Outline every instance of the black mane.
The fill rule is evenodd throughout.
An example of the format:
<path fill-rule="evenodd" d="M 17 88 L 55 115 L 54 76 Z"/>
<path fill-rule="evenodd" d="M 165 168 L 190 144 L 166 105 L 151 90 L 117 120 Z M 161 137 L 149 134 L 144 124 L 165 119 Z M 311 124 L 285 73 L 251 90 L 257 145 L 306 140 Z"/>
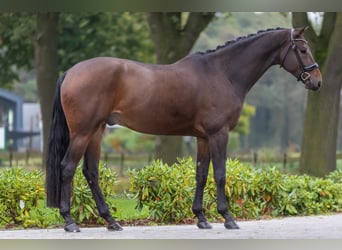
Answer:
<path fill-rule="evenodd" d="M 276 27 L 278 28 L 271 28 L 264 30 L 260 30 L 256 32 L 258 33 L 249 34 L 245 36 L 242 36 L 238 37 L 235 39 L 227 41 L 224 45 L 219 45 L 214 49 L 209 49 L 203 52 L 204 51 L 195 52 L 198 54 L 206 54 L 214 52 L 218 50 L 226 47 L 237 42 L 239 42 L 242 40 L 244 40 L 253 37 L 262 33 L 278 30 L 284 30 L 284 28 Z"/>

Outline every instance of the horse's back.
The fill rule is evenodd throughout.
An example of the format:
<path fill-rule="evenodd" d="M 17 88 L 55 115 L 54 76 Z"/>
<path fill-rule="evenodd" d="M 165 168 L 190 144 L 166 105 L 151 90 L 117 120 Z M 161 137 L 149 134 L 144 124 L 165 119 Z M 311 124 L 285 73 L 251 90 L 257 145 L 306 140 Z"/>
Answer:
<path fill-rule="evenodd" d="M 191 67 L 187 64 L 181 65 L 174 64 L 170 65 L 158 65 L 146 64 L 130 60 L 115 58 L 101 57 L 87 60 L 79 63 L 69 69 L 65 78 L 62 88 L 62 102 L 64 106 L 72 107 L 69 112 L 70 120 L 78 121 L 75 128 L 81 124 L 87 115 L 95 117 L 97 121 L 105 121 L 111 124 L 118 123 L 129 127 L 140 132 L 151 133 L 171 133 L 173 129 L 179 130 L 177 127 L 189 126 L 196 112 L 195 108 L 196 98 L 198 91 L 198 79 L 193 79 L 191 75 L 191 69 L 186 71 L 188 75 L 185 78 L 184 67 Z"/>

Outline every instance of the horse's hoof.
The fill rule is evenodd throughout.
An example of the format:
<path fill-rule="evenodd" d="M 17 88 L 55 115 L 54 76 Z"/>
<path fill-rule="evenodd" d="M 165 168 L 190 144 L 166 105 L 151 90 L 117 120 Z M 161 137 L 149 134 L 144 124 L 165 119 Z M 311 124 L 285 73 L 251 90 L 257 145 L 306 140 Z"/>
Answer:
<path fill-rule="evenodd" d="M 119 223 L 115 222 L 107 226 L 107 229 L 110 231 L 122 231 L 123 229 L 120 225 Z"/>
<path fill-rule="evenodd" d="M 197 223 L 197 227 L 200 229 L 212 229 L 212 226 L 206 221 L 202 221 Z"/>
<path fill-rule="evenodd" d="M 239 226 L 235 223 L 236 222 L 232 220 L 232 221 L 225 222 L 224 225 L 226 229 L 240 229 Z"/>
<path fill-rule="evenodd" d="M 64 229 L 66 232 L 80 232 L 80 230 L 78 226 L 74 223 L 72 223 L 70 224 L 65 226 Z"/>

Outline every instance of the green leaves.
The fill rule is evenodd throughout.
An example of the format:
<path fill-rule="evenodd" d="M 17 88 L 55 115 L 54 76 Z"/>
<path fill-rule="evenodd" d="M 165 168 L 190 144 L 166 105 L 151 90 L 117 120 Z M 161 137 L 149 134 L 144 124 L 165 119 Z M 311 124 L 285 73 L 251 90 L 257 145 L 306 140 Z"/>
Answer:
<path fill-rule="evenodd" d="M 336 171 L 331 173 L 325 178 L 284 174 L 275 168 L 257 169 L 241 163 L 237 160 L 228 160 L 226 175 L 226 193 L 229 199 L 229 209 L 234 217 L 251 219 L 255 219 L 261 216 L 273 216 L 308 215 L 342 211 L 342 171 Z M 131 191 L 137 200 L 137 208 L 148 207 L 149 217 L 159 223 L 182 223 L 194 218 L 191 208 L 195 189 L 195 163 L 189 158 L 187 159 L 179 159 L 177 164 L 170 166 L 160 161 L 156 161 L 140 170 L 136 169 L 130 171 L 131 183 Z M 43 176 L 40 171 L 16 167 L 0 169 L 0 225 L 21 225 L 25 227 L 46 227 L 57 224 L 62 226 L 63 222 L 56 209 L 45 208 L 45 197 Z M 77 222 L 85 224 L 98 224 L 103 222 L 98 213 L 93 197 L 80 167 L 76 171 L 73 184 L 72 205 L 72 216 Z M 99 171 L 99 183 L 112 214 L 116 211 L 113 186 L 117 184 L 117 175 L 110 169 L 100 164 Z M 203 207 L 209 220 L 216 220 L 220 218 L 216 210 L 216 188 L 212 171 L 210 170 L 204 197 Z"/>
<path fill-rule="evenodd" d="M 29 170 L 19 167 L 13 168 L 8 168 L 0 169 L 0 225 L 21 225 L 25 227 L 47 227 L 56 223 L 61 224 L 63 223 L 57 209 L 45 208 L 45 193 L 43 175 L 41 171 L 35 170 Z M 91 192 L 85 179 L 83 176 L 81 167 L 79 167 L 76 172 L 74 177 L 72 198 L 71 215 L 77 222 L 85 224 L 92 224 L 103 223 L 102 217 L 100 217 Z M 117 174 L 110 169 L 100 164 L 99 169 L 99 184 L 111 213 L 115 213 L 116 209 L 112 198 L 115 194 L 114 187 L 117 183 Z"/>
<path fill-rule="evenodd" d="M 112 56 L 148 62 L 154 62 L 154 56 L 153 45 L 144 13 L 114 12 L 116 13 L 105 12 L 103 13 L 61 13 L 59 23 L 58 51 L 59 55 L 59 62 L 63 70 L 66 70 L 79 61 L 98 56 Z"/>
<path fill-rule="evenodd" d="M 0 174 L 0 224 L 4 223 L 9 224 L 20 224 L 25 225 L 30 219 L 30 212 L 38 203 L 38 201 L 44 197 L 44 189 L 42 179 L 42 174 L 39 170 L 28 171 L 23 168 L 17 167 L 3 169 L 1 169 Z"/>
<path fill-rule="evenodd" d="M 255 106 L 249 104 L 245 102 L 243 106 L 243 108 L 237 126 L 234 130 L 234 132 L 236 132 L 242 135 L 247 135 L 250 131 L 250 121 L 251 117 L 255 115 L 256 110 Z"/>
<path fill-rule="evenodd" d="M 143 206 L 147 206 L 150 212 L 150 216 L 157 221 L 166 223 L 173 222 L 182 222 L 184 218 L 192 218 L 191 206 L 192 194 L 194 190 L 193 182 L 195 175 L 192 159 L 190 158 L 186 160 L 179 160 L 179 162 L 170 167 L 159 160 L 153 162 L 149 165 L 140 170 L 131 170 L 129 173 L 131 180 L 131 189 L 130 189 L 138 200 L 137 208 L 141 209 Z"/>
<path fill-rule="evenodd" d="M 342 195 L 340 191 L 342 187 L 342 171 L 330 174 L 326 179 L 306 176 L 288 175 L 282 173 L 273 166 L 266 169 L 256 169 L 251 166 L 245 165 L 236 160 L 228 160 L 226 175 L 226 192 L 229 199 L 229 209 L 234 217 L 251 219 L 255 219 L 261 216 L 278 216 L 319 214 L 338 211 L 342 211 Z M 150 217 L 159 223 L 176 223 L 184 221 L 193 217 L 191 209 L 195 186 L 195 163 L 190 159 L 180 161 L 170 167 L 158 160 L 140 170 L 134 170 L 130 171 L 131 181 L 131 190 L 138 200 L 138 209 L 147 206 L 150 212 Z M 208 219 L 215 220 L 221 218 L 216 211 L 216 187 L 213 176 L 210 170 L 204 197 L 203 206 Z"/>
<path fill-rule="evenodd" d="M 60 13 L 58 27 L 58 50 L 60 70 L 66 70 L 79 61 L 98 56 L 113 56 L 120 57 L 148 62 L 152 62 L 155 60 L 153 43 L 150 37 L 148 25 L 145 19 L 145 14 L 141 12 L 132 13 L 124 12 L 123 13 L 117 12 L 113 13 L 107 12 L 102 13 Z M 24 13 L 0 13 L 0 83 L 2 87 L 10 87 L 12 82 L 18 79 L 19 69 L 29 70 L 32 69 L 34 60 L 34 42 L 37 37 L 36 30 L 36 14 Z"/>
<path fill-rule="evenodd" d="M 33 15 L 26 13 L 0 13 L 0 83 L 1 87 L 9 88 L 12 81 L 18 79 L 18 68 L 31 69 L 33 62 L 33 49 L 34 27 L 34 21 Z"/>
<path fill-rule="evenodd" d="M 73 191 L 71 199 L 71 215 L 77 222 L 85 224 L 95 224 L 103 222 L 103 219 L 100 217 L 94 200 L 90 189 L 86 180 L 83 175 L 81 166 L 76 171 L 73 182 Z M 99 184 L 105 199 L 108 205 L 109 209 L 113 214 L 116 210 L 113 200 L 111 197 L 115 195 L 114 187 L 117 183 L 117 174 L 110 169 L 106 167 L 102 164 L 100 164 L 99 169 Z"/>

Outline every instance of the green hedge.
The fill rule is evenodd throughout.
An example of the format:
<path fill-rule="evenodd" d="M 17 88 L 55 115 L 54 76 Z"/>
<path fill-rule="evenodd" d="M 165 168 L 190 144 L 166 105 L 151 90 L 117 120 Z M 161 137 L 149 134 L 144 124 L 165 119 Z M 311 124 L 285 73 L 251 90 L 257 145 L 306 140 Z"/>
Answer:
<path fill-rule="evenodd" d="M 234 217 L 252 219 L 267 215 L 272 216 L 305 215 L 318 214 L 330 212 L 337 212 L 342 210 L 342 174 L 338 171 L 332 173 L 324 179 L 306 176 L 287 175 L 272 167 L 265 169 L 256 169 L 251 166 L 245 165 L 236 160 L 227 160 L 227 179 L 226 192 L 229 198 L 229 209 Z M 178 223 L 194 217 L 191 210 L 192 203 L 195 187 L 195 163 L 190 159 L 180 161 L 170 167 L 160 161 L 156 161 L 142 169 L 130 171 L 131 183 L 131 191 L 138 200 L 138 209 L 147 206 L 153 219 L 162 223 Z M 216 211 L 216 188 L 212 172 L 210 171 L 204 198 L 204 210 L 210 221 L 220 218 Z"/>
<path fill-rule="evenodd" d="M 336 171 L 323 178 L 283 174 L 275 168 L 257 169 L 243 164 L 236 160 L 227 160 L 227 181 L 226 192 L 229 199 L 229 208 L 234 217 L 251 219 L 266 215 L 273 216 L 301 215 L 320 214 L 330 212 L 338 212 L 342 210 L 342 171 Z M 142 170 L 130 170 L 131 184 L 131 191 L 138 201 L 138 208 L 148 207 L 151 218 L 161 223 L 173 223 L 182 222 L 194 218 L 191 209 L 195 187 L 195 164 L 190 158 L 181 160 L 170 167 L 160 161 L 153 162 Z M 57 209 L 46 208 L 45 203 L 44 177 L 42 172 L 37 170 L 28 170 L 24 168 L 0 168 L 0 225 L 4 226 L 45 227 L 64 224 Z M 91 193 L 79 167 L 74 178 L 74 191 L 72 197 L 72 215 L 78 223 L 89 224 L 104 223 L 99 216 Z M 99 170 L 100 184 L 107 202 L 112 213 L 116 210 L 112 199 L 115 194 L 113 188 L 117 181 L 117 174 L 101 164 Z M 210 220 L 216 220 L 220 218 L 216 211 L 216 189 L 212 172 L 210 171 L 204 198 L 204 210 Z"/>
<path fill-rule="evenodd" d="M 90 224 L 94 224 L 103 223 L 103 219 L 100 217 L 94 200 L 90 189 L 83 175 L 81 167 L 79 167 L 76 172 L 74 177 L 73 184 L 73 193 L 71 199 L 71 213 L 72 217 L 77 223 Z M 99 184 L 104 196 L 107 203 L 109 209 L 112 214 L 117 210 L 111 198 L 115 195 L 114 188 L 118 181 L 118 177 L 116 173 L 111 169 L 106 167 L 102 164 L 100 164 L 99 169 Z"/>
<path fill-rule="evenodd" d="M 46 208 L 44 176 L 42 172 L 38 170 L 30 170 L 20 167 L 0 169 L 0 225 L 5 226 L 42 227 L 64 224 L 59 213 L 58 209 Z M 95 203 L 87 183 L 83 176 L 81 166 L 76 171 L 73 183 L 73 191 L 71 200 L 72 204 L 71 209 L 71 216 L 79 223 L 88 224 L 103 223 L 103 219 L 99 217 Z M 100 164 L 99 171 L 99 183 L 112 214 L 116 209 L 111 198 L 115 195 L 114 186 L 117 182 L 117 174 L 109 168 L 107 168 Z"/>
<path fill-rule="evenodd" d="M 44 195 L 44 188 L 42 180 L 42 173 L 36 170 L 30 171 L 17 167 L 11 168 L 1 169 L 0 174 L 0 224 L 17 224 L 26 226 L 32 222 L 30 212 L 37 206 L 40 199 L 43 199 Z"/>
<path fill-rule="evenodd" d="M 141 210 L 144 205 L 148 207 L 151 218 L 155 219 L 160 222 L 178 222 L 185 218 L 191 217 L 191 207 L 192 195 L 194 191 L 194 176 L 193 165 L 190 160 L 186 161 L 183 161 L 170 167 L 160 161 L 154 161 L 149 165 L 140 170 L 134 169 L 129 172 L 131 182 L 131 186 L 130 190 L 138 200 L 137 208 Z"/>

